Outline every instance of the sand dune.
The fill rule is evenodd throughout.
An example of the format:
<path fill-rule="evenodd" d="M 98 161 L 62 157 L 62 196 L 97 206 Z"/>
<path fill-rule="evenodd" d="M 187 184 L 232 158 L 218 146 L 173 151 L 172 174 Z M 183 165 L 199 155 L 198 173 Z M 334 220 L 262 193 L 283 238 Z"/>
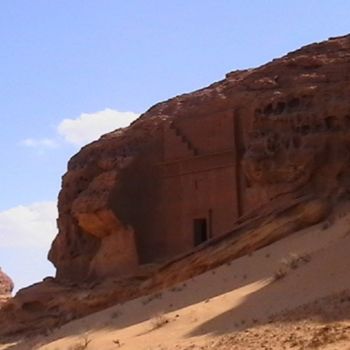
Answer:
<path fill-rule="evenodd" d="M 120 348 L 127 350 L 214 349 L 305 349 L 309 348 L 336 349 L 346 349 L 348 332 L 350 338 L 350 295 L 346 294 L 350 287 L 350 278 L 348 278 L 350 242 L 350 214 L 337 219 L 332 225 L 320 224 L 299 232 L 265 248 L 187 281 L 173 288 L 154 295 L 141 298 L 116 306 L 82 319 L 69 323 L 45 337 L 38 337 L 19 344 L 4 346 L 0 349 L 40 349 L 44 350 L 73 349 L 109 350 Z"/>

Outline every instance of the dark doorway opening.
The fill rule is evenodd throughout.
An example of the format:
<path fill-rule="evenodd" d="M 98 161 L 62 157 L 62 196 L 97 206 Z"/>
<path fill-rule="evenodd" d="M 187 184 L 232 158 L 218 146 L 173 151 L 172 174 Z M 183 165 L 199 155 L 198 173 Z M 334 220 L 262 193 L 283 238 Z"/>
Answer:
<path fill-rule="evenodd" d="M 200 218 L 198 219 L 194 219 L 194 246 L 196 246 L 208 240 L 207 220 L 204 218 Z"/>

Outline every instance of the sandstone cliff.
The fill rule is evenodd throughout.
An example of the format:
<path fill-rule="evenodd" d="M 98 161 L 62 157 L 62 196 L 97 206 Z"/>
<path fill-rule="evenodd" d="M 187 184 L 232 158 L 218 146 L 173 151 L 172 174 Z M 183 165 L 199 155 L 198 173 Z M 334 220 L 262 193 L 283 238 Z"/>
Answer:
<path fill-rule="evenodd" d="M 178 231 L 185 231 L 184 224 L 175 231 L 169 231 L 181 218 L 175 212 L 192 211 L 181 202 L 190 202 L 193 195 L 188 189 L 178 187 L 170 191 L 164 179 L 172 176 L 185 177 L 178 172 L 194 164 L 198 164 L 208 158 L 206 147 L 215 137 L 213 129 L 231 117 L 234 123 L 232 141 L 225 163 L 234 158 L 232 174 L 235 208 L 219 220 L 232 222 L 222 228 L 220 234 L 232 231 L 235 222 L 242 222 L 248 216 L 258 213 L 261 207 L 269 208 L 303 196 L 315 197 L 329 204 L 346 195 L 349 188 L 350 104 L 349 100 L 350 58 L 350 38 L 345 36 L 317 44 L 312 44 L 256 69 L 229 73 L 224 80 L 192 93 L 179 96 L 154 106 L 128 128 L 116 131 L 85 147 L 70 160 L 59 197 L 59 233 L 52 245 L 49 257 L 56 267 L 58 280 L 77 281 L 102 279 L 106 276 L 134 274 L 139 264 L 158 262 L 185 252 L 191 245 L 174 248 L 181 237 Z M 216 196 L 217 216 L 227 208 L 225 196 L 231 190 L 224 176 L 211 185 L 210 197 Z M 182 138 L 183 150 L 171 144 L 169 151 L 165 144 L 170 137 Z M 209 154 L 220 167 L 225 153 L 220 151 L 222 160 Z M 166 152 L 175 154 L 168 165 Z M 226 127 L 222 127 L 219 138 L 224 139 Z M 178 201 L 180 209 L 171 204 Z M 175 198 L 181 192 L 182 199 Z"/>
<path fill-rule="evenodd" d="M 59 197 L 59 231 L 48 256 L 57 269 L 57 276 L 19 292 L 0 316 L 0 325 L 3 333 L 52 327 L 119 302 L 159 290 L 265 246 L 287 235 L 332 216 L 332 210 L 349 199 L 350 113 L 349 86 L 350 72 L 350 35 L 307 46 L 256 69 L 228 73 L 225 79 L 201 90 L 180 96 L 154 106 L 128 128 L 113 132 L 85 147 L 70 160 Z M 181 213 L 194 220 L 202 204 L 210 201 L 215 215 L 209 210 L 207 223 L 215 226 L 209 239 L 194 248 L 192 238 L 187 241 L 186 220 L 182 221 Z M 193 177 L 186 183 L 188 174 L 206 174 L 201 177 Z M 8 323 L 8 319 L 15 320 L 15 325 Z"/>

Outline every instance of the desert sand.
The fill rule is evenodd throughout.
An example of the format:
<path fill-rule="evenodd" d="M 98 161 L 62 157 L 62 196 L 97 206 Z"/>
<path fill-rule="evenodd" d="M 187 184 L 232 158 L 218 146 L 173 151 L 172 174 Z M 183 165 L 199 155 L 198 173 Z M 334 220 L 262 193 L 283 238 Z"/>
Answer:
<path fill-rule="evenodd" d="M 337 217 L 331 220 L 298 232 L 273 244 L 185 282 L 177 286 L 154 295 L 133 300 L 69 323 L 59 329 L 51 330 L 48 335 L 25 340 L 21 343 L 3 345 L 0 349 L 76 350 L 80 349 L 103 350 L 121 349 L 125 350 L 222 349 L 350 349 L 350 280 L 347 276 L 350 263 L 350 214 L 338 213 Z"/>

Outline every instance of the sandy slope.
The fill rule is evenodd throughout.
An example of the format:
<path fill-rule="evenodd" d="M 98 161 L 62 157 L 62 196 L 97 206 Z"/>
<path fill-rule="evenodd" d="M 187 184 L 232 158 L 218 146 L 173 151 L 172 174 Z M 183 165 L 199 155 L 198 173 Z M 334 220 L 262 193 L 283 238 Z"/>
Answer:
<path fill-rule="evenodd" d="M 36 338 L 17 345 L 0 347 L 0 349 L 43 349 L 47 350 L 70 349 L 85 349 L 77 346 L 88 340 L 87 349 L 96 350 L 123 349 L 127 350 L 186 349 L 328 349 L 350 349 L 350 293 L 350 279 L 348 273 L 350 265 L 350 213 L 339 218 L 331 226 L 321 224 L 299 232 L 263 249 L 190 280 L 183 284 L 154 296 L 137 299 L 70 323 L 55 331 L 45 338 Z M 309 304 L 293 311 L 287 312 L 305 304 Z"/>

